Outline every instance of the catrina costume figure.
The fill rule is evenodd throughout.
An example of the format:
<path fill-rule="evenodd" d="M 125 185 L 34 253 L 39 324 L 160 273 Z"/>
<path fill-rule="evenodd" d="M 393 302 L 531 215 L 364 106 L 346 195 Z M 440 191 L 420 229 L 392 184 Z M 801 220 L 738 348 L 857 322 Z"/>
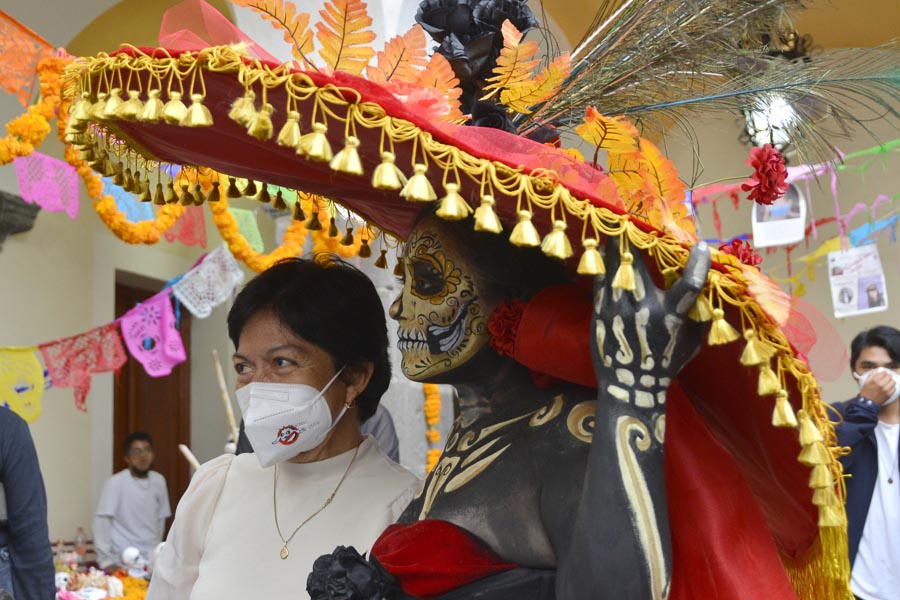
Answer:
<path fill-rule="evenodd" d="M 175 7 L 156 50 L 124 47 L 113 53 L 76 59 L 66 72 L 66 138 L 101 175 L 128 169 L 167 185 L 170 163 L 213 186 L 172 190 L 170 201 L 208 202 L 214 211 L 242 192 L 240 179 L 264 201 L 273 185 L 342 206 L 364 219 L 361 256 L 398 239 L 403 289 L 389 311 L 397 323 L 403 375 L 415 381 L 451 383 L 459 392 L 458 417 L 437 464 L 399 522 L 384 533 L 365 558 L 347 547 L 319 559 L 310 573 L 297 573 L 313 598 L 720 599 L 844 600 L 850 596 L 843 491 L 834 434 L 809 367 L 783 330 L 791 312 L 789 298 L 753 266 L 699 242 L 675 167 L 637 129 L 662 114 L 682 119 L 695 107 L 730 109 L 759 100 L 763 81 L 781 76 L 792 99 L 822 83 L 816 101 L 851 119 L 826 82 L 840 71 L 816 72 L 816 62 L 775 64 L 750 43 L 796 3 L 723 0 L 601 2 L 596 19 L 573 52 L 538 60 L 538 46 L 522 37 L 539 23 L 521 0 L 424 0 L 414 28 L 375 53 L 365 4 L 354 0 L 330 0 L 313 31 L 304 15 L 277 2 L 240 2 L 286 28 L 295 60 L 278 65 L 201 1 Z M 588 157 L 560 147 L 560 132 L 569 128 L 586 141 Z M 206 38 L 184 30 L 186 13 L 196 15 Z M 826 135 L 804 138 L 808 152 Z M 426 32 L 438 47 L 429 57 Z"/>

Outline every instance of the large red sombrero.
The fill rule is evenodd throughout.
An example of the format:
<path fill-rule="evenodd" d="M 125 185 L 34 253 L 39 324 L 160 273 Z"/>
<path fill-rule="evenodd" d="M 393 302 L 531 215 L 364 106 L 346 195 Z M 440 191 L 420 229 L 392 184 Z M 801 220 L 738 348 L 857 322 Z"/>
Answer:
<path fill-rule="evenodd" d="M 495 129 L 459 125 L 442 119 L 435 93 L 451 79 L 401 89 L 340 71 L 305 71 L 252 58 L 238 48 L 219 46 L 189 49 L 126 49 L 76 60 L 67 72 L 70 100 L 68 138 L 101 174 L 112 174 L 123 167 L 155 173 L 168 164 L 214 171 L 226 178 L 238 178 L 324 196 L 362 216 L 372 227 L 403 240 L 425 203 L 439 202 L 438 216 L 460 220 L 474 211 L 476 228 L 509 237 L 513 244 L 539 246 L 549 255 L 567 261 L 583 276 L 604 273 L 597 241 L 616 236 L 625 248 L 639 249 L 663 279 L 681 271 L 690 251 L 691 237 L 627 213 L 609 176 L 562 150 Z M 671 510 L 677 555 L 672 589 L 693 590 L 679 570 L 695 568 L 709 556 L 678 543 L 678 534 L 702 522 L 708 530 L 740 521 L 745 530 L 753 529 L 776 546 L 797 597 L 819 600 L 846 597 L 849 570 L 839 464 L 831 450 L 836 440 L 811 371 L 781 330 L 788 316 L 783 295 L 755 269 L 714 251 L 714 265 L 692 317 L 711 322 L 708 342 L 679 378 L 669 401 L 682 416 L 669 421 L 667 470 L 678 473 L 680 495 L 692 498 L 692 507 Z M 630 265 L 624 260 L 615 280 L 629 290 Z M 727 531 L 721 531 L 714 547 L 731 553 Z M 721 594 L 728 584 L 709 582 Z"/>

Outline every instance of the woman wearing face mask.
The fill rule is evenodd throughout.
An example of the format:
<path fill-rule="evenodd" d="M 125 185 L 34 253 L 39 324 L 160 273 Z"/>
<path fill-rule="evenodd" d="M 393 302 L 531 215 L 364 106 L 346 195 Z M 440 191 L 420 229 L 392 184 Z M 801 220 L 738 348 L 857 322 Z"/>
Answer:
<path fill-rule="evenodd" d="M 228 315 L 229 334 L 236 348 L 233 361 L 237 377 L 237 397 L 254 454 L 223 455 L 201 466 L 179 505 L 167 541 L 157 561 L 148 600 L 276 598 L 306 598 L 305 580 L 315 558 L 341 544 L 366 552 L 381 531 L 398 517 L 419 487 L 416 478 L 389 459 L 373 439 L 360 433 L 360 422 L 373 414 L 390 380 L 386 327 L 382 305 L 373 284 L 363 274 L 345 263 L 292 259 L 278 263 L 244 286 Z"/>

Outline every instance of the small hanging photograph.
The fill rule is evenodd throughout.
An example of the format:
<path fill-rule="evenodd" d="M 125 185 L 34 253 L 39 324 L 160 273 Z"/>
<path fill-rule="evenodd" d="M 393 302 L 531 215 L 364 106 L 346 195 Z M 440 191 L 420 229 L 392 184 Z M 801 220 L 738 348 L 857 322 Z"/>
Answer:
<path fill-rule="evenodd" d="M 834 309 L 835 318 L 886 311 L 888 306 L 884 274 L 877 247 L 873 244 L 828 253 L 828 269 Z"/>
<path fill-rule="evenodd" d="M 804 237 L 806 224 L 807 208 L 806 200 L 799 187 L 790 183 L 784 195 L 768 205 L 760 204 L 756 205 L 752 213 L 752 229 L 754 245 L 758 248 L 785 245 L 801 241 Z"/>

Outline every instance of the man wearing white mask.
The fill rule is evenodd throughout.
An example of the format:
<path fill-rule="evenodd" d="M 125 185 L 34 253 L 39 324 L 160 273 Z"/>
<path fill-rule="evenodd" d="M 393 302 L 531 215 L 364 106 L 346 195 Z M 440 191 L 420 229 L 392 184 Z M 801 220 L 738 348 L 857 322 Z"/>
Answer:
<path fill-rule="evenodd" d="M 836 425 L 839 446 L 850 446 L 852 452 L 841 459 L 845 473 L 851 475 L 846 481 L 849 550 L 852 568 L 851 589 L 859 600 L 900 600 L 900 465 L 898 454 L 900 435 L 900 356 L 900 330 L 886 326 L 879 326 L 858 334 L 851 343 L 851 365 L 860 393 L 852 400 L 834 405 L 844 420 Z"/>

